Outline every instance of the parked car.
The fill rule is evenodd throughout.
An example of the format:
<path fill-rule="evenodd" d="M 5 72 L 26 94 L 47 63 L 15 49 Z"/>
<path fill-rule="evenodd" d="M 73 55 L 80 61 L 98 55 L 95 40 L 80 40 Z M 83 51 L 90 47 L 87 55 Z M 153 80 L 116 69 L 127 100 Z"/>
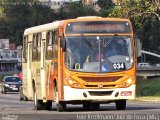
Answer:
<path fill-rule="evenodd" d="M 160 63 L 159 63 L 155 65 L 158 67 L 160 67 Z"/>
<path fill-rule="evenodd" d="M 22 85 L 22 81 L 19 77 L 15 76 L 5 76 L 3 80 L 2 79 L 2 84 L 1 93 L 5 93 L 4 94 L 7 92 L 19 92 L 19 90 Z"/>
<path fill-rule="evenodd" d="M 148 63 L 138 63 L 137 67 L 150 67 L 150 64 Z"/>

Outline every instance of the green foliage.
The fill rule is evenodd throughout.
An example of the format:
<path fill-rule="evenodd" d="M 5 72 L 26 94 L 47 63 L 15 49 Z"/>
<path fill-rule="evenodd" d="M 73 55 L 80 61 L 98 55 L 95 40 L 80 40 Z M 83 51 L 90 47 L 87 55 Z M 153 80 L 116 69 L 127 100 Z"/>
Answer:
<path fill-rule="evenodd" d="M 103 9 L 107 9 L 105 10 L 112 8 L 114 5 L 111 0 L 98 0 L 97 4 Z"/>
<path fill-rule="evenodd" d="M 160 14 L 160 3 L 157 3 L 156 0 L 151 0 L 153 1 L 147 0 L 135 0 L 132 2 L 127 1 L 125 2 L 121 2 L 117 5 L 114 5 L 111 0 L 98 0 L 98 4 L 101 8 L 102 9 L 98 12 L 94 12 L 96 11 L 90 6 L 86 6 L 80 3 L 73 3 L 66 5 L 61 8 L 59 13 L 56 13 L 49 7 L 45 5 L 38 4 L 37 0 L 0 0 L 0 3 L 3 3 L 3 6 L 0 6 L 0 14 L 4 13 L 3 14 L 3 17 L 0 17 L 0 39 L 3 38 L 9 38 L 11 42 L 16 42 L 17 46 L 18 45 L 22 44 L 22 41 L 23 33 L 26 28 L 34 26 L 51 22 L 55 20 L 60 20 L 74 18 L 81 16 L 96 16 L 96 15 L 104 17 L 113 17 L 128 18 L 131 20 L 136 34 L 141 40 L 144 48 L 149 48 L 154 49 L 160 51 L 160 41 L 159 43 L 160 35 L 160 23 L 158 19 L 158 18 Z"/>
<path fill-rule="evenodd" d="M 0 7 L 0 15 L 1 17 L 4 12 L 4 8 L 2 7 Z"/>
<path fill-rule="evenodd" d="M 5 14 L 6 14 L 5 21 L 2 22 L 3 26 L 0 27 L 0 29 L 3 33 L 4 34 L 0 34 L 0 38 L 9 38 L 11 42 L 16 42 L 17 46 L 18 45 L 22 44 L 23 34 L 25 28 L 29 27 L 42 24 L 49 22 L 51 22 L 53 19 L 53 11 L 48 7 L 44 5 L 39 4 L 35 4 L 36 1 L 32 1 L 32 2 L 28 0 L 6 0 L 4 1 L 3 2 L 4 6 L 3 6 Z"/>
<path fill-rule="evenodd" d="M 133 22 L 134 20 L 135 27 L 138 28 L 142 28 L 144 22 L 146 22 L 151 19 L 154 20 L 154 19 L 158 19 L 158 17 L 160 17 L 157 12 L 157 4 L 153 2 L 152 2 L 149 0 L 141 1 L 143 0 L 137 0 L 133 2 L 127 1 L 118 3 L 121 5 L 116 6 L 113 11 L 109 14 L 109 17 L 113 17 L 128 18 L 132 19 Z"/>
<path fill-rule="evenodd" d="M 22 44 L 23 34 L 23 33 L 26 28 L 34 26 L 51 22 L 55 20 L 59 20 L 71 18 L 75 18 L 81 16 L 93 15 L 97 15 L 97 13 L 90 7 L 85 6 L 80 3 L 72 3 L 68 5 L 61 8 L 60 13 L 54 13 L 54 10 L 50 9 L 48 6 L 39 4 L 36 0 L 1 0 L 2 3 L 3 1 L 3 11 L 6 15 L 4 19 L 0 18 L 0 29 L 1 33 L 0 34 L 0 38 L 9 38 L 11 42 L 16 42 L 17 46 L 18 45 Z"/>
<path fill-rule="evenodd" d="M 115 5 L 113 4 L 111 0 L 98 0 L 97 4 L 101 7 L 101 9 L 99 13 L 100 16 L 105 17 L 109 15 L 112 11 Z"/>
<path fill-rule="evenodd" d="M 97 14 L 92 7 L 84 6 L 83 4 L 79 3 L 72 3 L 66 6 L 61 8 L 60 12 L 59 16 L 60 14 L 61 19 L 68 19 L 75 18 L 81 16 L 92 16 L 97 15 Z"/>
<path fill-rule="evenodd" d="M 160 41 L 159 43 L 160 35 L 160 30 L 159 32 L 160 24 L 160 3 L 155 0 L 135 0 L 131 2 L 130 1 L 120 2 L 118 4 L 109 15 L 109 17 L 127 18 L 129 18 L 132 22 L 134 30 L 137 36 L 141 39 L 142 43 L 142 48 L 145 48 L 157 51 L 160 51 Z"/>
<path fill-rule="evenodd" d="M 141 79 L 137 80 L 137 88 L 136 92 L 137 96 L 160 96 L 160 86 L 159 88 L 160 84 L 160 78 L 153 78 L 155 79 L 151 78 L 153 79 L 143 80 Z"/>

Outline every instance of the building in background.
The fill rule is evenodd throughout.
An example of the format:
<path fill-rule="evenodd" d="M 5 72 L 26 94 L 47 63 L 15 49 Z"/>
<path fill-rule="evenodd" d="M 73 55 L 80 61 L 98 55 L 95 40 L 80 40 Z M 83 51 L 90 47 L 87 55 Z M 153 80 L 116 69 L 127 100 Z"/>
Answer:
<path fill-rule="evenodd" d="M 82 3 L 86 5 L 95 5 L 96 4 L 98 0 L 82 0 Z"/>
<path fill-rule="evenodd" d="M 80 2 L 84 4 L 85 5 L 94 7 L 96 11 L 100 10 L 99 6 L 96 5 L 98 5 L 97 2 L 99 0 L 39 0 L 39 2 L 41 2 L 43 4 L 49 5 L 51 8 L 52 9 L 56 12 L 60 12 L 59 11 L 60 8 L 65 6 L 70 3 L 75 2 L 80 3 Z"/>
<path fill-rule="evenodd" d="M 16 44 L 14 43 L 9 43 L 9 39 L 0 39 L 0 72 L 7 71 L 21 70 L 21 60 L 22 56 L 21 55 L 21 51 L 22 47 L 20 47 L 20 46 L 16 48 Z"/>
<path fill-rule="evenodd" d="M 0 39 L 0 49 L 5 49 L 3 50 L 8 49 L 9 49 L 9 39 Z"/>

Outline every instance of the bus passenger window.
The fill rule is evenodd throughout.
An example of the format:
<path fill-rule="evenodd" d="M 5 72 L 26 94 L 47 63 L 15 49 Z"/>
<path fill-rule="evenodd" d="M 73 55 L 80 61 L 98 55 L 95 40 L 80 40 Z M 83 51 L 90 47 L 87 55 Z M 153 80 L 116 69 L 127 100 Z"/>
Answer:
<path fill-rule="evenodd" d="M 33 35 L 33 45 L 32 49 L 33 47 L 32 54 L 32 60 L 35 61 L 37 57 L 37 48 L 36 50 L 37 44 L 36 39 L 36 35 Z"/>
<path fill-rule="evenodd" d="M 53 55 L 53 50 L 52 46 L 53 42 L 52 32 L 48 32 L 47 34 L 46 43 L 46 59 L 52 59 Z"/>
<path fill-rule="evenodd" d="M 40 59 L 41 51 L 41 47 L 40 49 L 41 45 L 41 34 L 40 33 L 36 35 L 35 33 L 33 36 L 33 45 L 32 58 L 33 61 L 39 61 Z"/>
<path fill-rule="evenodd" d="M 23 61 L 24 63 L 27 62 L 27 56 L 28 44 L 28 36 L 25 36 L 23 42 Z"/>
<path fill-rule="evenodd" d="M 54 34 L 52 35 L 53 39 L 53 59 L 57 59 L 58 57 L 58 40 L 56 32 L 55 31 L 51 34 Z"/>
<path fill-rule="evenodd" d="M 41 52 L 41 34 L 39 34 L 41 33 L 37 34 L 36 40 L 37 38 L 36 42 L 37 40 L 37 53 L 38 51 L 37 56 L 37 60 L 40 60 Z"/>

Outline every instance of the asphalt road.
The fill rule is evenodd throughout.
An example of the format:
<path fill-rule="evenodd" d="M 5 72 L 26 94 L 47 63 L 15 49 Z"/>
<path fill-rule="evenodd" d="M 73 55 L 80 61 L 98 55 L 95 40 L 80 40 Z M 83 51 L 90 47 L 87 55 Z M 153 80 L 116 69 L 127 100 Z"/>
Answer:
<path fill-rule="evenodd" d="M 34 110 L 33 107 L 33 101 L 19 101 L 19 95 L 16 93 L 10 93 L 6 94 L 0 94 L 0 120 L 49 120 L 76 120 L 100 120 L 98 119 L 107 120 L 156 120 L 160 120 L 160 103 L 143 102 L 133 101 L 128 101 L 126 110 L 121 110 L 117 111 L 115 108 L 115 104 L 114 103 L 110 104 L 102 104 L 99 111 L 83 111 L 82 106 L 83 105 L 67 105 L 67 111 L 65 112 L 58 112 L 57 113 L 55 104 L 53 104 L 52 109 L 51 111 L 44 110 L 38 111 Z"/>

